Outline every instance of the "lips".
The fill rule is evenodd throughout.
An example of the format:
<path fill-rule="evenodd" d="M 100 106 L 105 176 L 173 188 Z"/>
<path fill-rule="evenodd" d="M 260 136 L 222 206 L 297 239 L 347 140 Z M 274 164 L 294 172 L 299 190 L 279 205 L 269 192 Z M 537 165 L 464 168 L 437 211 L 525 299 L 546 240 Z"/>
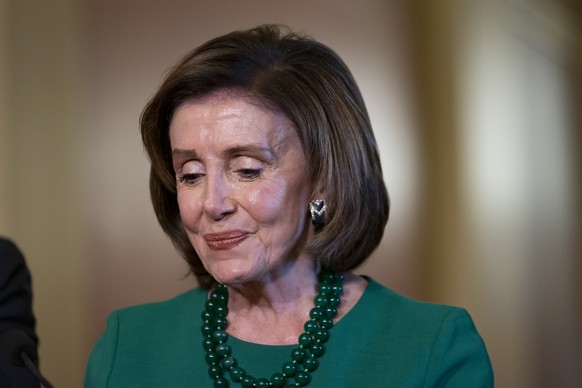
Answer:
<path fill-rule="evenodd" d="M 233 248 L 249 237 L 249 233 L 244 231 L 230 231 L 219 233 L 210 233 L 203 236 L 205 240 L 208 247 L 212 250 L 227 250 Z"/>

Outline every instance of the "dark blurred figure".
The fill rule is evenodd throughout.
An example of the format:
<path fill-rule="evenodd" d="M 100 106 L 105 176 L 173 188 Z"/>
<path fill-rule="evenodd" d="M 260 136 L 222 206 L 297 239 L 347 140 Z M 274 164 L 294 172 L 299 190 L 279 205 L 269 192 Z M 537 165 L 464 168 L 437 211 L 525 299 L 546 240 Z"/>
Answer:
<path fill-rule="evenodd" d="M 36 360 L 36 351 L 38 340 L 35 330 L 35 319 L 32 309 L 32 296 L 31 277 L 23 256 L 14 243 L 4 238 L 0 238 L 0 339 L 10 334 L 11 329 L 20 329 L 33 340 Z M 10 388 L 15 387 L 21 388 L 34 387 L 39 387 L 39 383 L 25 367 L 16 365 L 11 361 L 10 349 L 0 349 L 0 387 Z M 0 341 L 0 346 L 6 346 L 7 341 Z"/>

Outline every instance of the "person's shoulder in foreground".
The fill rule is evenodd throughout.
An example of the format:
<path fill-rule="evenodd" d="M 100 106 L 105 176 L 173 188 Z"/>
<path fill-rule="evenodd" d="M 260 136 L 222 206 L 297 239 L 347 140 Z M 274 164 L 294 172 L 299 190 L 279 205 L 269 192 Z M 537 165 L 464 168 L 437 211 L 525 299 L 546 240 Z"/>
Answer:
<path fill-rule="evenodd" d="M 23 255 L 15 244 L 11 240 L 0 237 L 0 300 L 1 304 L 0 315 L 0 332 L 16 327 L 23 330 L 33 339 L 36 345 L 38 341 L 35 331 L 35 319 L 32 309 L 32 296 L 31 277 Z"/>
<path fill-rule="evenodd" d="M 36 323 L 32 308 L 32 293 L 31 276 L 24 257 L 22 253 L 12 240 L 0 237 L 0 343 L 0 351 L 0 386 L 8 388 L 13 387 L 39 387 L 38 383 L 32 374 L 25 367 L 15 365 L 8 350 L 12 346 L 15 332 L 22 332 L 31 339 L 34 347 L 35 359 L 38 340 L 35 329 Z"/>
<path fill-rule="evenodd" d="M 493 372 L 485 346 L 470 316 L 464 309 L 416 301 L 399 294 L 368 278 L 369 284 L 364 294 L 353 309 L 331 330 L 332 337 L 326 345 L 327 350 L 310 386 L 319 387 L 349 387 L 356 386 L 385 387 L 493 387 Z M 212 384 L 206 373 L 207 368 L 200 343 L 202 339 L 199 329 L 200 316 L 206 296 L 206 292 L 196 289 L 165 302 L 136 306 L 116 311 L 109 318 L 106 332 L 97 343 L 89 361 L 85 383 L 86 388 L 113 386 L 136 386 L 140 384 L 156 387 L 191 382 L 203 388 Z"/>

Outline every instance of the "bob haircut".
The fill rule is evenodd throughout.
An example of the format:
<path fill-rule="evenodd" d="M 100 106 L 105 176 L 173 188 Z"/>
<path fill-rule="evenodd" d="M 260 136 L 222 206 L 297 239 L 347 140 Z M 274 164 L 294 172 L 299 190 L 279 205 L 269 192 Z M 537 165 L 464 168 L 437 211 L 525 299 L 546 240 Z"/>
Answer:
<path fill-rule="evenodd" d="M 389 214 L 389 197 L 384 183 L 378 150 L 364 102 L 358 87 L 350 71 L 338 55 L 328 47 L 308 37 L 299 35 L 282 26 L 264 25 L 245 31 L 237 31 L 212 39 L 190 52 L 168 73 L 157 92 L 144 108 L 140 120 L 142 139 L 151 164 L 150 177 L 150 193 L 156 215 L 163 229 L 188 263 L 198 280 L 200 287 L 209 288 L 215 281 L 204 268 L 200 259 L 187 237 L 181 219 L 177 202 L 175 173 L 173 168 L 169 129 L 174 112 L 181 104 L 206 97 L 218 91 L 229 91 L 258 103 L 275 112 L 284 114 L 294 126 L 304 151 L 309 176 L 316 193 L 326 200 L 325 225 L 316 229 L 312 243 L 307 248 L 313 258 L 337 273 L 353 269 L 365 261 L 380 243 Z"/>

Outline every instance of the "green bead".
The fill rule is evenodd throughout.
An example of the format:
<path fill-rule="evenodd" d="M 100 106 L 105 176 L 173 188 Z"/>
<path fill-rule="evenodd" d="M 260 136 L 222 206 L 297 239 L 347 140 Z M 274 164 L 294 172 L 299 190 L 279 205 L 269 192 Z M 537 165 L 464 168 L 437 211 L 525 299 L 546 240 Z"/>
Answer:
<path fill-rule="evenodd" d="M 337 296 L 330 296 L 328 299 L 328 303 L 330 307 L 338 307 L 341 301 L 341 299 Z"/>
<path fill-rule="evenodd" d="M 214 380 L 214 387 L 217 388 L 229 387 L 229 382 L 223 377 L 219 377 Z"/>
<path fill-rule="evenodd" d="M 245 388 L 254 388 L 256 384 L 256 379 L 253 377 L 249 375 L 246 375 L 242 378 L 241 383 L 242 387 Z"/>
<path fill-rule="evenodd" d="M 201 331 L 203 335 L 207 337 L 211 336 L 214 330 L 214 327 L 209 323 L 204 323 L 201 328 Z"/>
<path fill-rule="evenodd" d="M 317 342 L 322 343 L 326 342 L 329 338 L 329 333 L 327 330 L 319 328 L 314 334 L 314 336 Z"/>
<path fill-rule="evenodd" d="M 337 309 L 334 307 L 326 307 L 324 311 L 324 316 L 328 318 L 334 318 L 337 314 Z"/>
<path fill-rule="evenodd" d="M 209 366 L 208 371 L 209 376 L 213 379 L 216 379 L 223 376 L 223 371 L 221 367 L 213 364 Z"/>
<path fill-rule="evenodd" d="M 265 388 L 270 387 L 270 383 L 269 379 L 265 378 L 259 378 L 256 383 L 256 387 L 259 388 Z"/>
<path fill-rule="evenodd" d="M 226 296 L 228 299 L 228 290 L 226 286 L 222 284 L 218 284 L 213 292 L 214 293 L 219 295 Z"/>
<path fill-rule="evenodd" d="M 216 343 L 225 343 L 228 338 L 228 334 L 223 330 L 219 330 L 221 329 L 217 330 L 214 330 L 212 334 L 212 338 L 215 342 Z"/>
<path fill-rule="evenodd" d="M 290 377 L 294 376 L 297 371 L 296 368 L 295 364 L 291 362 L 285 362 L 287 363 L 283 364 L 282 371 L 284 376 L 286 377 Z"/>
<path fill-rule="evenodd" d="M 206 354 L 205 358 L 208 365 L 213 365 L 218 363 L 220 359 L 217 355 L 217 354 L 211 351 L 208 351 Z"/>
<path fill-rule="evenodd" d="M 272 386 L 276 388 L 281 388 L 285 386 L 287 379 L 284 377 L 282 373 L 274 373 L 271 377 L 270 381 Z"/>
<path fill-rule="evenodd" d="M 324 318 L 320 320 L 319 323 L 322 329 L 328 330 L 332 328 L 334 324 L 332 319 L 328 318 Z"/>
<path fill-rule="evenodd" d="M 217 293 L 215 292 L 211 294 L 210 298 L 211 300 L 219 305 L 225 306 L 227 304 L 228 300 L 227 295 L 226 295 L 223 293 Z"/>
<path fill-rule="evenodd" d="M 311 374 L 307 371 L 299 371 L 295 377 L 295 381 L 302 386 L 306 386 L 311 380 Z"/>
<path fill-rule="evenodd" d="M 324 283 L 320 284 L 319 284 L 318 288 L 319 294 L 325 295 L 325 296 L 333 294 L 332 293 L 332 289 L 331 285 Z"/>
<path fill-rule="evenodd" d="M 214 315 L 211 311 L 208 310 L 204 310 L 201 315 L 203 321 L 207 323 L 208 323 L 213 319 Z"/>
<path fill-rule="evenodd" d="M 240 382 L 245 375 L 246 375 L 246 372 L 243 368 L 236 366 L 231 369 L 230 374 L 231 379 L 235 382 Z"/>
<path fill-rule="evenodd" d="M 221 316 L 217 316 L 212 319 L 212 323 L 215 328 L 223 330 L 227 327 L 227 320 L 225 319 L 226 318 Z"/>
<path fill-rule="evenodd" d="M 303 365 L 303 366 L 307 371 L 312 372 L 317 369 L 317 368 L 319 365 L 319 360 L 312 355 L 304 360 Z"/>
<path fill-rule="evenodd" d="M 214 341 L 210 338 L 206 337 L 208 338 L 204 338 L 203 343 L 203 347 L 205 351 L 207 351 L 213 349 L 214 349 L 215 345 Z"/>
<path fill-rule="evenodd" d="M 221 358 L 223 358 L 230 355 L 231 353 L 231 348 L 229 345 L 222 343 L 218 345 L 217 345 L 215 349 L 215 353 Z"/>
<path fill-rule="evenodd" d="M 296 349 L 293 349 L 291 354 L 292 360 L 297 361 L 295 362 L 301 363 L 306 356 L 306 353 L 304 349 L 298 348 L 294 348 Z"/>
<path fill-rule="evenodd" d="M 315 307 L 310 310 L 310 318 L 316 320 L 318 320 L 325 316 L 324 315 L 323 310 L 319 307 Z"/>
<path fill-rule="evenodd" d="M 336 296 L 340 296 L 343 292 L 343 286 L 339 284 L 336 284 L 332 285 L 332 293 Z"/>
<path fill-rule="evenodd" d="M 331 283 L 335 282 L 335 275 L 331 272 L 327 270 L 324 270 L 320 272 L 320 281 L 322 282 Z"/>
<path fill-rule="evenodd" d="M 310 333 L 314 331 L 319 327 L 317 321 L 313 319 L 311 319 L 304 324 L 304 328 L 306 332 Z M 300 340 L 301 342 L 301 338 L 300 336 Z"/>
<path fill-rule="evenodd" d="M 221 317 L 225 318 L 227 316 L 228 312 L 228 309 L 224 306 L 218 305 L 214 307 L 214 311 L 215 315 Z"/>
<path fill-rule="evenodd" d="M 299 337 L 298 341 L 301 347 L 306 347 L 310 346 L 313 342 L 313 338 L 310 334 L 306 333 L 302 333 Z M 317 330 L 318 330 L 318 328 L 314 329 Z"/>
<path fill-rule="evenodd" d="M 328 299 L 326 296 L 322 295 L 317 295 L 314 300 L 314 302 L 315 306 L 320 307 L 326 306 L 328 303 Z"/>
<path fill-rule="evenodd" d="M 310 348 L 310 353 L 316 357 L 321 357 L 325 352 L 326 346 L 320 343 L 313 343 Z"/>
<path fill-rule="evenodd" d="M 213 301 L 209 299 L 205 303 L 206 310 L 213 312 L 216 306 L 216 302 Z"/>
<path fill-rule="evenodd" d="M 237 362 L 235 358 L 228 356 L 221 361 L 221 365 L 225 371 L 231 371 L 237 364 Z"/>

